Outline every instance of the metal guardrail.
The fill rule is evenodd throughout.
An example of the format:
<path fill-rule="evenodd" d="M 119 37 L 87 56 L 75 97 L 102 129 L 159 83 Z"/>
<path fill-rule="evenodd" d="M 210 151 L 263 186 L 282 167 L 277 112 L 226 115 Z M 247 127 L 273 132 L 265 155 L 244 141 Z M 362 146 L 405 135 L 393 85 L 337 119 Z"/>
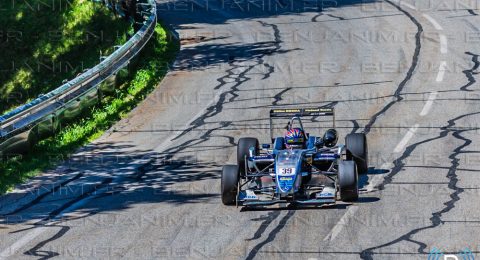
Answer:
<path fill-rule="evenodd" d="M 147 0 L 147 3 L 140 3 L 137 5 L 140 13 L 144 19 L 142 27 L 123 45 L 106 58 L 99 64 L 66 83 L 54 90 L 40 97 L 1 116 L 0 117 L 0 155 L 24 153 L 37 141 L 51 135 L 60 127 L 61 123 L 71 119 L 80 114 L 84 108 L 89 107 L 97 103 L 101 94 L 101 84 L 110 78 L 114 77 L 119 71 L 127 66 L 132 59 L 136 57 L 150 39 L 154 33 L 157 20 L 156 11 L 156 5 L 154 0 Z"/>

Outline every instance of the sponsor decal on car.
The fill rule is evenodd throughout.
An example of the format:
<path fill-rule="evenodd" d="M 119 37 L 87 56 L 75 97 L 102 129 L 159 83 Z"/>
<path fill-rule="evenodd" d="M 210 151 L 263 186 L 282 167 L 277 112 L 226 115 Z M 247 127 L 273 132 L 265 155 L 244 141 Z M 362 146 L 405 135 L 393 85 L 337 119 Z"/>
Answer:
<path fill-rule="evenodd" d="M 258 200 L 258 196 L 251 190 L 246 190 L 246 195 L 245 199 L 248 200 Z"/>

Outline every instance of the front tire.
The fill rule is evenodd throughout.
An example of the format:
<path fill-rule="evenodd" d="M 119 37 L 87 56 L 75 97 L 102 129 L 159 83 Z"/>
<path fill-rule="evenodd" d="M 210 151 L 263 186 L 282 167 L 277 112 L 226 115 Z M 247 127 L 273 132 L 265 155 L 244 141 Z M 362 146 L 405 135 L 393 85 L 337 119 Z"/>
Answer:
<path fill-rule="evenodd" d="M 246 166 L 245 168 L 246 163 L 246 159 L 249 155 L 249 151 L 250 147 L 254 147 L 255 149 L 255 154 L 259 154 L 258 153 L 260 149 L 259 146 L 259 142 L 257 138 L 246 137 L 244 138 L 240 138 L 238 142 L 237 151 L 237 163 L 239 168 L 240 176 L 244 176 L 247 171 Z"/>
<path fill-rule="evenodd" d="M 221 183 L 221 193 L 222 203 L 225 205 L 233 205 L 236 203 L 237 195 L 237 187 L 239 180 L 239 170 L 238 166 L 234 165 L 225 165 L 222 170 Z"/>
<path fill-rule="evenodd" d="M 347 151 L 347 160 L 354 160 L 358 168 L 359 174 L 366 174 L 368 171 L 368 152 L 367 139 L 365 133 L 353 133 L 347 135 L 345 139 L 345 143 Z"/>
<path fill-rule="evenodd" d="M 357 201 L 359 197 L 358 181 L 358 177 L 356 163 L 353 161 L 340 161 L 338 169 L 338 184 L 340 191 L 340 199 L 345 202 Z"/>

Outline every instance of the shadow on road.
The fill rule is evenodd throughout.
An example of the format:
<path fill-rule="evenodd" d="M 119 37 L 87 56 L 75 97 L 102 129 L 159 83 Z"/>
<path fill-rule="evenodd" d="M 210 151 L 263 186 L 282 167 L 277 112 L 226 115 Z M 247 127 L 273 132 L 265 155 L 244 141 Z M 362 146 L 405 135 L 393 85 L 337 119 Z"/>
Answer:
<path fill-rule="evenodd" d="M 37 181 L 42 184 L 26 184 L 25 189 L 2 196 L 0 224 L 6 225 L 22 223 L 33 220 L 43 222 L 58 218 L 62 215 L 77 208 L 71 208 L 76 203 L 85 199 L 97 200 L 111 196 L 116 196 L 116 200 L 108 200 L 108 204 L 100 203 L 88 203 L 88 210 L 97 213 L 105 211 L 115 211 L 129 208 L 131 204 L 142 203 L 171 203 L 175 204 L 198 203 L 212 197 L 218 197 L 217 191 L 205 187 L 195 189 L 194 183 L 205 180 L 218 179 L 220 175 L 220 166 L 213 162 L 209 163 L 200 162 L 190 156 L 178 156 L 173 160 L 171 156 L 151 151 L 136 150 L 134 146 L 128 144 L 110 143 L 88 145 L 82 152 L 71 157 L 63 164 L 71 169 L 65 173 L 63 180 L 59 181 L 58 176 L 41 178 Z M 10 211 L 6 210 L 8 201 L 18 201 L 27 196 L 35 198 L 29 202 Z M 171 188 L 175 183 L 177 188 Z"/>

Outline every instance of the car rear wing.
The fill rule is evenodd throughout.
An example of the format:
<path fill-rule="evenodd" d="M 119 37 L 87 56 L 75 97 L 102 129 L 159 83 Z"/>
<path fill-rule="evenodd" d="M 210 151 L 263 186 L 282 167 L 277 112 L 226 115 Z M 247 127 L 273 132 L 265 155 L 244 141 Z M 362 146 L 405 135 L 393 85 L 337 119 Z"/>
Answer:
<path fill-rule="evenodd" d="M 270 117 L 273 118 L 277 117 L 278 118 L 304 117 L 305 116 L 334 116 L 334 109 L 332 108 L 290 108 L 286 109 L 271 109 L 270 112 Z"/>
<path fill-rule="evenodd" d="M 335 128 L 335 117 L 334 108 L 328 108 L 322 107 L 324 108 L 298 108 L 270 109 L 270 133 L 272 141 L 274 141 L 273 134 L 273 118 L 282 118 L 305 117 L 328 116 L 333 117 L 333 128 Z"/>

